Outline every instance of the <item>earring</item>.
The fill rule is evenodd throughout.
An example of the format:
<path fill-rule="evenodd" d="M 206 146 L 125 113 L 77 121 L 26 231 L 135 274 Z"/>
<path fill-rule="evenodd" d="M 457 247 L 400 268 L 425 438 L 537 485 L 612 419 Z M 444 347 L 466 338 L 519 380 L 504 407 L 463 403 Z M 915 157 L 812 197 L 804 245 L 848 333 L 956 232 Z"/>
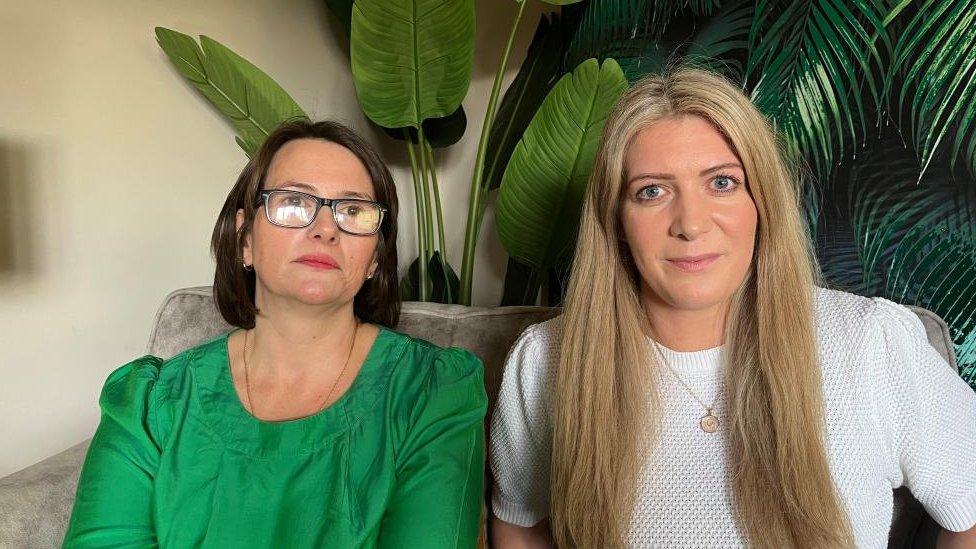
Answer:
<path fill-rule="evenodd" d="M 248 272 L 253 271 L 253 266 L 251 265 L 246 264 L 245 260 L 242 259 L 242 265 L 245 272 Z"/>

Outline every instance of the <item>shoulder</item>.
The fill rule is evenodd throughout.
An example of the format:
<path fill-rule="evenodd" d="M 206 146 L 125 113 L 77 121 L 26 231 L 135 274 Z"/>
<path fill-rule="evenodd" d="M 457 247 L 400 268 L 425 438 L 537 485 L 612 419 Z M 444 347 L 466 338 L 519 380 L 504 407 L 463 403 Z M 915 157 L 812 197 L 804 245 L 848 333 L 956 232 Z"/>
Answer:
<path fill-rule="evenodd" d="M 455 347 L 445 348 L 423 339 L 385 328 L 378 337 L 388 338 L 386 359 L 393 381 L 392 385 L 402 391 L 415 394 L 417 398 L 425 398 L 436 392 L 442 391 L 449 387 L 460 387 L 469 392 L 476 400 L 484 394 L 484 371 L 482 361 L 468 350 Z"/>
<path fill-rule="evenodd" d="M 446 348 L 435 344 L 427 340 L 389 329 L 383 328 L 377 338 L 388 338 L 388 346 L 392 352 L 387 354 L 387 360 L 392 360 L 396 362 L 396 371 L 402 375 L 408 375 L 429 374 L 435 371 L 441 371 L 444 375 L 451 374 L 463 377 L 470 375 L 480 374 L 483 368 L 481 360 L 471 352 L 462 348 L 452 347 Z"/>
<path fill-rule="evenodd" d="M 158 357 L 146 355 L 119 367 L 110 374 L 104 384 L 99 397 L 99 404 L 103 420 L 121 426 L 125 431 L 133 433 L 144 433 L 150 416 L 153 412 L 154 395 L 163 360 Z"/>
<path fill-rule="evenodd" d="M 514 403 L 521 407 L 548 408 L 552 393 L 555 387 L 562 327 L 562 317 L 558 316 L 541 323 L 530 325 L 520 335 L 510 350 L 506 359 L 500 391 L 499 400 L 501 406 Z"/>
<path fill-rule="evenodd" d="M 876 305 L 874 299 L 848 292 L 825 288 L 815 287 L 813 301 L 817 325 L 820 330 L 850 332 L 850 328 L 854 326 L 863 326 L 864 322 L 872 315 Z"/>
<path fill-rule="evenodd" d="M 130 407 L 142 403 L 147 406 L 159 399 L 158 395 L 167 395 L 170 387 L 182 385 L 181 381 L 194 369 L 220 365 L 226 358 L 226 336 L 221 336 L 202 344 L 184 351 L 168 359 L 147 355 L 134 360 L 118 368 L 109 375 L 103 387 L 100 398 L 100 405 L 106 413 L 121 407 Z"/>
<path fill-rule="evenodd" d="M 161 358 L 150 355 L 146 355 L 121 366 L 108 375 L 101 392 L 100 401 L 103 407 L 117 405 L 135 399 L 151 391 L 157 382 L 161 367 L 164 362 Z"/>
<path fill-rule="evenodd" d="M 553 364 L 557 362 L 561 336 L 562 336 L 562 317 L 561 315 L 540 323 L 529 325 L 520 335 L 513 346 L 509 354 L 509 363 L 514 359 L 531 361 L 536 364 Z"/>
<path fill-rule="evenodd" d="M 901 338 L 900 344 L 912 343 L 919 344 L 928 342 L 924 325 L 917 314 L 910 308 L 880 297 L 867 297 L 847 292 L 816 287 L 814 300 L 817 326 L 822 344 L 828 342 L 845 341 L 847 345 L 859 348 L 881 344 L 894 343 L 894 339 Z"/>
<path fill-rule="evenodd" d="M 481 425 L 487 409 L 487 399 L 482 362 L 471 352 L 456 347 L 444 348 L 425 340 L 390 330 L 383 330 L 378 337 L 384 338 L 381 361 L 389 376 L 385 391 L 394 420 L 392 424 L 398 438 L 405 441 L 433 422 L 470 420 L 472 425 Z"/>

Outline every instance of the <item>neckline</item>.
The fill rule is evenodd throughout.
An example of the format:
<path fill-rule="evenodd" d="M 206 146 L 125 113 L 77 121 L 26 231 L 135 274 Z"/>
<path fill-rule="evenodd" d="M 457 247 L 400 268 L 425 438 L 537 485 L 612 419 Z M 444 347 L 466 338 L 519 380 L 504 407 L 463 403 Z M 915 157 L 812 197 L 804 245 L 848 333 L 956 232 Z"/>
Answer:
<path fill-rule="evenodd" d="M 648 337 L 649 351 L 654 354 L 653 346 L 656 345 L 672 369 L 684 378 L 688 377 L 713 376 L 720 373 L 725 362 L 726 346 L 722 345 L 712 348 L 695 351 L 676 351 Z"/>
<path fill-rule="evenodd" d="M 240 422 L 249 422 L 267 428 L 279 427 L 285 429 L 293 426 L 300 427 L 313 423 L 341 418 L 339 414 L 345 415 L 344 411 L 352 402 L 363 387 L 369 385 L 378 372 L 375 371 L 379 362 L 376 356 L 387 338 L 390 331 L 382 325 L 377 325 L 378 332 L 367 353 L 358 372 L 349 387 L 332 403 L 309 415 L 297 418 L 277 421 L 270 421 L 257 418 L 246 409 L 236 389 L 231 371 L 228 339 L 236 330 L 225 334 L 221 341 L 221 350 L 225 362 L 220 370 L 218 381 L 222 390 L 226 392 L 235 416 Z"/>

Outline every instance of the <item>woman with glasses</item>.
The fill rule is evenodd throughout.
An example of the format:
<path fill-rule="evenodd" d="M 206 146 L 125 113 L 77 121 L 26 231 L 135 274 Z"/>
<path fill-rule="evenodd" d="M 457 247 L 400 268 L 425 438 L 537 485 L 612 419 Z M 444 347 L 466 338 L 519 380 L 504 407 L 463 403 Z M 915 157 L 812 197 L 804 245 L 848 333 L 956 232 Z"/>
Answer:
<path fill-rule="evenodd" d="M 906 485 L 945 531 L 940 540 L 944 547 L 976 547 L 976 395 L 928 342 L 924 326 L 914 312 L 890 301 L 821 288 L 798 198 L 798 178 L 785 160 L 773 128 L 738 87 L 715 73 L 685 68 L 642 80 L 625 94 L 607 119 L 584 206 L 571 279 L 561 317 L 528 328 L 510 353 L 491 427 L 493 534 L 496 547 L 639 547 L 887 548 L 893 509 L 893 488 Z"/>
<path fill-rule="evenodd" d="M 477 540 L 483 488 L 483 417 L 487 408 L 480 361 L 464 350 L 440 348 L 392 331 L 399 315 L 396 242 L 397 198 L 392 177 L 373 148 L 349 129 L 337 123 L 295 121 L 276 129 L 246 166 L 220 212 L 211 241 L 216 263 L 214 298 L 222 316 L 238 329 L 165 361 L 148 355 L 111 373 L 101 395 L 102 418 L 84 464 L 65 547 L 139 546 L 208 547 L 471 547 Z"/>

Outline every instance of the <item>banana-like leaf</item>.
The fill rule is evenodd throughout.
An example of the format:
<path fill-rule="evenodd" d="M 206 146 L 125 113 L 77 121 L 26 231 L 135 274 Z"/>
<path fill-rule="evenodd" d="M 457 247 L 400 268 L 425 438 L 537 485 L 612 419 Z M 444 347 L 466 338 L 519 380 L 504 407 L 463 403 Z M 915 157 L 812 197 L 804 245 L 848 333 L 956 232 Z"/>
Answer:
<path fill-rule="evenodd" d="M 976 46 L 976 0 L 925 0 L 918 3 L 917 10 L 896 43 L 886 88 L 892 89 L 900 79 L 897 102 L 899 112 L 910 111 L 912 138 L 921 160 L 923 174 L 940 145 L 945 140 L 951 146 L 952 163 L 962 159 L 972 174 L 976 175 Z"/>
<path fill-rule="evenodd" d="M 533 306 L 537 304 L 544 273 L 509 256 L 503 287 L 503 293 L 500 306 Z"/>
<path fill-rule="evenodd" d="M 561 75 L 561 59 L 564 51 L 560 18 L 554 13 L 551 17 L 542 15 L 521 67 L 501 100 L 489 134 L 482 180 L 482 184 L 491 190 L 500 187 L 502 176 L 517 143 L 547 94 Z"/>
<path fill-rule="evenodd" d="M 354 0 L 325 0 L 326 7 L 330 10 L 342 26 L 348 36 L 350 36 L 352 12 Z"/>
<path fill-rule="evenodd" d="M 358 99 L 366 115 L 379 126 L 390 128 L 419 127 L 425 119 L 447 117 L 457 110 L 468 89 L 473 65 L 475 19 L 473 0 L 356 0 L 353 6 L 351 29 L 351 64 Z"/>
<path fill-rule="evenodd" d="M 566 260 L 571 255 L 578 226 L 581 206 L 600 135 L 608 115 L 614 104 L 627 87 L 627 82 L 618 64 L 610 58 L 601 65 L 594 59 L 584 62 L 571 73 L 563 76 L 546 98 L 514 151 L 503 178 L 495 210 L 497 231 L 501 242 L 511 256 L 537 269 L 548 268 Z"/>
<path fill-rule="evenodd" d="M 158 26 L 155 30 L 158 43 L 178 71 L 191 83 L 233 124 L 239 135 L 236 140 L 248 156 L 253 155 L 270 132 L 283 122 L 297 118 L 308 119 L 305 113 L 284 89 L 266 74 L 249 62 L 218 42 L 205 36 L 200 37 L 202 49 L 190 36 Z"/>
<path fill-rule="evenodd" d="M 434 148 L 444 148 L 457 143 L 461 138 L 466 130 L 467 118 L 463 106 L 459 106 L 455 111 L 446 117 L 425 119 L 422 123 L 426 140 Z M 353 0 L 325 0 L 327 6 L 345 30 L 347 40 L 350 32 L 353 4 Z M 402 141 L 406 140 L 409 133 L 411 142 L 415 144 L 419 142 L 417 130 L 411 127 L 401 128 L 385 128 L 370 121 L 375 127 L 380 129 L 389 137 L 395 140 Z"/>
<path fill-rule="evenodd" d="M 773 119 L 792 145 L 808 159 L 818 175 L 825 179 L 846 151 L 866 136 L 869 114 L 878 109 L 883 83 L 878 42 L 886 43 L 883 6 L 876 0 L 813 0 L 801 2 L 785 0 L 758 0 L 749 39 L 750 51 L 746 66 L 747 86 L 757 107 Z M 864 102 L 865 91 L 870 103 Z"/>
<path fill-rule="evenodd" d="M 451 304 L 456 304 L 459 296 L 459 278 L 451 265 L 446 261 L 442 262 L 440 252 L 434 251 L 428 263 L 429 283 L 428 292 L 431 302 Z M 415 301 L 419 299 L 419 258 L 416 258 L 411 264 L 399 287 L 402 301 Z"/>
<path fill-rule="evenodd" d="M 462 105 L 455 112 L 445 118 L 428 118 L 422 122 L 425 139 L 432 148 L 445 148 L 455 144 L 460 140 L 466 130 L 467 118 Z M 406 141 L 408 134 L 411 142 L 415 144 L 419 144 L 419 132 L 413 127 L 397 128 L 379 128 L 390 137 L 399 141 Z"/>

